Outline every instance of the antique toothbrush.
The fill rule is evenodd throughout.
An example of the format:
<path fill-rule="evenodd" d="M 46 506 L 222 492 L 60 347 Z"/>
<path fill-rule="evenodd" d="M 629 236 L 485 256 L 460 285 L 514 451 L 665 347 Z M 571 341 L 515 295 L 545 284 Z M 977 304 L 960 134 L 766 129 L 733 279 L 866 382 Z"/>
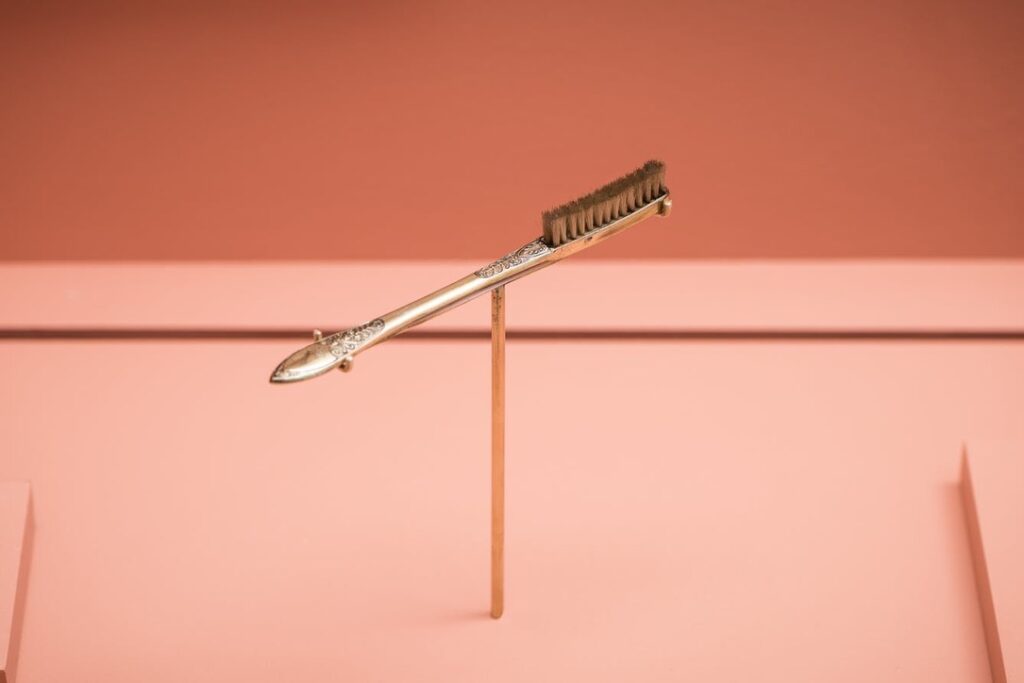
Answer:
<path fill-rule="evenodd" d="M 644 166 L 590 194 L 544 213 L 542 217 L 544 235 L 445 288 L 357 327 L 325 337 L 318 331 L 314 332 L 314 342 L 292 354 L 277 366 L 270 379 L 275 383 L 290 383 L 315 377 L 337 367 L 344 371 L 350 370 L 355 355 L 442 313 L 491 291 L 492 370 L 491 451 L 491 618 L 501 618 L 504 608 L 504 514 L 505 370 L 505 284 L 552 264 L 603 240 L 653 215 L 667 215 L 671 207 L 668 191 L 664 184 L 664 165 L 657 161 L 649 161 Z"/>
<path fill-rule="evenodd" d="M 668 215 L 672 202 L 664 183 L 664 165 L 657 161 L 649 161 L 637 170 L 589 194 L 542 214 L 543 236 L 444 288 L 359 326 L 327 336 L 314 332 L 314 342 L 290 355 L 276 367 L 269 381 L 275 383 L 289 383 L 313 378 L 337 367 L 344 371 L 351 369 L 354 356 L 421 323 L 486 293 L 592 246 L 655 214 Z"/>

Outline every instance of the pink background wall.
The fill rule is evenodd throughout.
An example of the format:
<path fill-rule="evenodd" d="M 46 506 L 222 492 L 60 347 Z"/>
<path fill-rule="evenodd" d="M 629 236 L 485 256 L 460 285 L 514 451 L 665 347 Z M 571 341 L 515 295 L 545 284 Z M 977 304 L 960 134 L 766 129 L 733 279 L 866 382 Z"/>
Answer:
<path fill-rule="evenodd" d="M 0 259 L 490 258 L 537 234 L 540 210 L 582 193 L 655 155 L 666 159 L 680 217 L 670 229 L 638 231 L 596 251 L 595 257 L 1024 257 L 1024 198 L 1023 4 L 1007 2 L 803 3 L 646 3 L 597 5 L 546 2 L 496 9 L 489 3 L 287 3 L 277 8 L 243 3 L 152 3 L 115 9 L 114 3 L 5 3 L 0 13 Z"/>

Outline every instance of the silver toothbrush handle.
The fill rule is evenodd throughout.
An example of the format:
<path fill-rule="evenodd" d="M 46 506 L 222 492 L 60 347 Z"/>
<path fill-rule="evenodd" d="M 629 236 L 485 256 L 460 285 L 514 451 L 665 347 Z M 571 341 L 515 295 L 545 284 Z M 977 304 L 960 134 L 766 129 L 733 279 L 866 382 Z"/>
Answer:
<path fill-rule="evenodd" d="M 550 265 L 592 246 L 653 215 L 667 215 L 671 208 L 671 198 L 665 193 L 629 214 L 604 226 L 557 247 L 551 247 L 541 239 L 534 240 L 469 275 L 409 304 L 355 327 L 326 336 L 314 332 L 314 342 L 292 354 L 278 365 L 271 377 L 271 382 L 280 383 L 299 381 L 317 376 L 338 367 L 346 371 L 352 368 L 354 356 L 424 322 L 530 273 Z"/>

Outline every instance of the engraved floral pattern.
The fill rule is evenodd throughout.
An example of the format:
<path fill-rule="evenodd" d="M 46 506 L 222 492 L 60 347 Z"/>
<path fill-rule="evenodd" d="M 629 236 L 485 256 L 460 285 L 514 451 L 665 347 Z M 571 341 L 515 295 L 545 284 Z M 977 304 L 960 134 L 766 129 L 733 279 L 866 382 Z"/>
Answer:
<path fill-rule="evenodd" d="M 488 278 L 493 277 L 509 269 L 527 262 L 550 252 L 552 248 L 539 239 L 525 245 L 494 262 L 482 268 L 474 273 L 481 278 Z"/>
<path fill-rule="evenodd" d="M 367 323 L 352 328 L 346 331 L 337 333 L 323 339 L 321 343 L 328 345 L 332 354 L 339 358 L 350 354 L 384 330 L 385 324 L 383 319 L 377 318 Z"/>

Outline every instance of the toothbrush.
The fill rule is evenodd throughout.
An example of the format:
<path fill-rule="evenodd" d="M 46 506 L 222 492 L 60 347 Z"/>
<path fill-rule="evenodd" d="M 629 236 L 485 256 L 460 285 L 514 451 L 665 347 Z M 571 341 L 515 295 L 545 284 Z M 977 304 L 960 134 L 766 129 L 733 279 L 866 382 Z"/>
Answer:
<path fill-rule="evenodd" d="M 665 166 L 660 161 L 649 161 L 640 168 L 589 194 L 542 214 L 543 235 L 469 275 L 435 292 L 358 326 L 326 336 L 314 331 L 314 342 L 290 355 L 276 367 L 270 378 L 271 383 L 291 383 L 316 377 L 336 368 L 346 371 L 351 369 L 356 355 L 432 318 L 502 286 L 590 247 L 654 215 L 668 215 L 672 202 L 664 182 Z"/>

